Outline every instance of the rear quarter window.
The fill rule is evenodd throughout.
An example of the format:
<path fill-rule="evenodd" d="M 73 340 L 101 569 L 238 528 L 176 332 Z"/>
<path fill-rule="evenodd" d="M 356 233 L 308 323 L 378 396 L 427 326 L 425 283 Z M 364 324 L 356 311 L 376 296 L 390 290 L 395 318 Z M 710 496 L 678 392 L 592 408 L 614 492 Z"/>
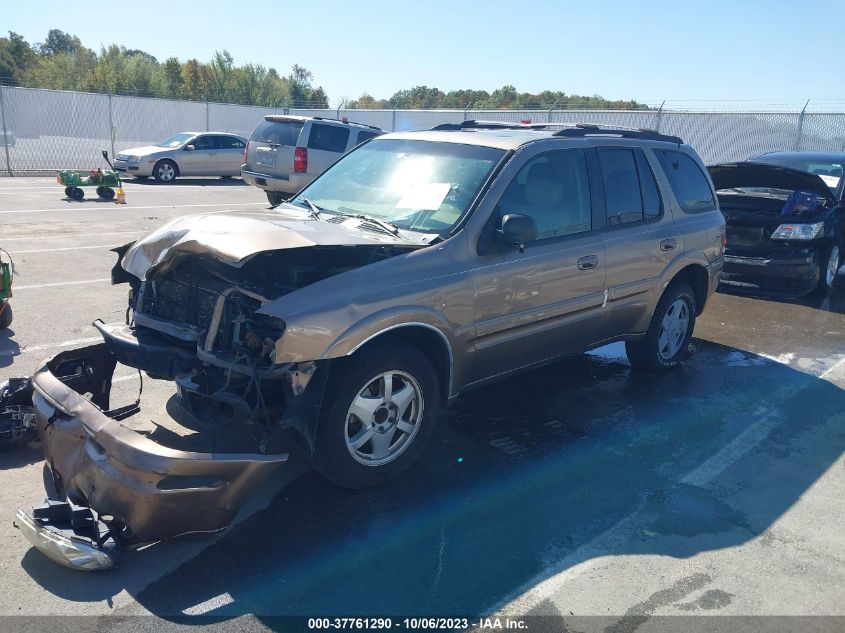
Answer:
<path fill-rule="evenodd" d="M 329 151 L 339 153 L 345 152 L 349 137 L 350 131 L 348 127 L 312 123 L 311 129 L 307 146 L 310 149 Z"/>
<path fill-rule="evenodd" d="M 295 146 L 303 125 L 295 122 L 282 122 L 270 120 L 265 120 L 258 125 L 253 132 L 250 138 L 251 141 L 262 142 L 288 146 Z"/>
<path fill-rule="evenodd" d="M 709 182 L 699 166 L 692 158 L 679 151 L 658 149 L 654 151 L 666 176 L 672 190 L 681 208 L 688 213 L 704 212 L 716 209 L 716 203 Z"/>

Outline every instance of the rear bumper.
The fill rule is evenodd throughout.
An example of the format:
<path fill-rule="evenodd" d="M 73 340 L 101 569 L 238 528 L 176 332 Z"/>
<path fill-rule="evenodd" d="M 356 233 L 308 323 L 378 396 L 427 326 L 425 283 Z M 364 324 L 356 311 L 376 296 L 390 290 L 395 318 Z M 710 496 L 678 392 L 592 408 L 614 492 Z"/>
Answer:
<path fill-rule="evenodd" d="M 292 194 L 296 193 L 312 180 L 307 174 L 291 174 L 286 178 L 277 177 L 243 169 L 241 169 L 241 178 L 247 183 L 262 189 L 266 191 Z"/>
<path fill-rule="evenodd" d="M 200 453 L 172 449 L 161 445 L 125 427 L 115 419 L 120 413 L 108 411 L 112 374 L 116 362 L 104 343 L 59 354 L 37 370 L 33 378 L 33 398 L 37 425 L 47 464 L 52 475 L 56 496 L 80 507 L 93 509 L 100 516 L 108 516 L 112 535 L 122 545 L 157 541 L 189 533 L 215 532 L 228 526 L 256 487 L 288 459 L 287 455 Z M 34 536 L 39 531 L 28 525 L 24 532 Z M 83 393 L 93 393 L 90 400 Z M 44 522 L 35 527 L 48 527 Z"/>
<path fill-rule="evenodd" d="M 734 289 L 753 292 L 767 292 L 800 295 L 810 292 L 818 286 L 819 280 L 818 248 L 807 253 L 790 257 L 754 257 L 726 254 L 721 282 L 724 286 Z"/>

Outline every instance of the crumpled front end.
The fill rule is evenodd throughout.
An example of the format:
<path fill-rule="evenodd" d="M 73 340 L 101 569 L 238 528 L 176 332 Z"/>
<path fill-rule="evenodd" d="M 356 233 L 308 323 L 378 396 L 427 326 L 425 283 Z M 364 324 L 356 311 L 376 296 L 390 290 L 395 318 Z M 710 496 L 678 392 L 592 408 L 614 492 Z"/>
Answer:
<path fill-rule="evenodd" d="M 33 377 L 33 403 L 39 432 L 55 489 L 49 496 L 68 505 L 52 512 L 49 508 L 19 515 L 17 524 L 33 545 L 56 561 L 74 540 L 90 549 L 105 551 L 107 541 L 123 547 L 171 538 L 188 533 L 214 532 L 226 528 L 257 486 L 289 458 L 286 454 L 197 453 L 165 447 L 119 423 L 122 418 L 137 411 L 137 405 L 111 410 L 109 404 L 112 376 L 116 362 L 104 343 L 61 353 L 42 366 Z M 72 512 L 87 509 L 93 511 L 78 520 L 83 529 L 73 525 Z M 75 568 L 104 568 L 77 566 L 70 560 L 58 561 Z M 105 526 L 102 530 L 92 528 L 91 521 Z M 60 547 L 54 541 L 64 538 Z"/>

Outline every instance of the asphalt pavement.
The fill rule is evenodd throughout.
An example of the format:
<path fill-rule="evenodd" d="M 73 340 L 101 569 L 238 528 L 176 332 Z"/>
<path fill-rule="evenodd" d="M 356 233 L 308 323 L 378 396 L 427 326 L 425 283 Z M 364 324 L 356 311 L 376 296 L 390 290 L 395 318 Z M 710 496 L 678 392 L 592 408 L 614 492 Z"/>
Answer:
<path fill-rule="evenodd" d="M 845 615 L 845 468 L 845 283 L 829 295 L 789 301 L 717 293 L 697 323 L 691 356 L 680 369 L 662 375 L 634 372 L 617 344 L 468 393 L 445 413 L 421 462 L 399 480 L 375 489 L 352 492 L 333 487 L 296 459 L 261 488 L 230 530 L 211 538 L 183 538 L 124 554 L 117 570 L 87 574 L 60 568 L 32 549 L 10 524 L 16 507 L 42 501 L 42 460 L 37 443 L 0 454 L 0 568 L 3 580 L 0 615 L 86 615 L 101 630 L 158 628 L 187 616 L 208 615 L 246 629 L 278 628 L 278 616 L 604 615 L 614 630 L 636 630 L 652 615 Z M 91 320 L 122 321 L 127 289 L 107 281 L 116 256 L 109 249 L 133 240 L 171 218 L 188 213 L 267 207 L 263 193 L 236 180 L 192 179 L 169 185 L 134 182 L 126 185 L 127 204 L 65 201 L 62 189 L 49 178 L 0 178 L 0 245 L 15 257 L 14 324 L 0 335 L 0 379 L 30 374 L 41 360 L 63 349 L 99 340 Z M 164 421 L 171 383 L 145 380 L 142 404 L 146 423 Z M 117 399 L 134 400 L 139 387 L 135 371 L 118 368 Z"/>

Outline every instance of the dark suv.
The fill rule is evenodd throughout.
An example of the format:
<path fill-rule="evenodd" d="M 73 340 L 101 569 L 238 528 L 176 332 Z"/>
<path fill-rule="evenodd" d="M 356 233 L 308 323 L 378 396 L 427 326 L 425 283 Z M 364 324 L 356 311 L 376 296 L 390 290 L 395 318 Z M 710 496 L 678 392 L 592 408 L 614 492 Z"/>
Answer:
<path fill-rule="evenodd" d="M 177 383 L 182 404 L 205 429 L 241 429 L 245 442 L 282 428 L 294 431 L 317 468 L 334 483 L 353 488 L 376 484 L 398 475 L 419 457 L 443 407 L 463 391 L 502 377 L 615 341 L 625 341 L 631 362 L 649 369 L 669 369 L 684 359 L 697 317 L 719 282 L 726 229 L 710 179 L 696 153 L 679 139 L 648 131 L 577 126 L 560 129 L 467 122 L 423 132 L 396 133 L 373 139 L 345 156 L 286 204 L 260 212 L 218 213 L 180 218 L 124 249 L 113 280 L 131 285 L 127 324 L 96 324 L 105 344 L 59 354 L 33 376 L 37 420 L 48 463 L 62 495 L 111 518 L 111 535 L 122 545 L 223 528 L 256 485 L 287 458 L 254 439 L 254 453 L 195 453 L 164 447 L 118 423 L 130 414 L 124 409 L 108 411 L 111 373 L 118 362 Z M 22 512 L 17 521 L 33 544 L 72 565 L 67 551 L 85 549 L 78 538 L 56 554 L 56 534 L 44 535 L 53 506 L 37 520 Z M 91 543 L 85 561 L 108 565 L 99 543 Z"/>

